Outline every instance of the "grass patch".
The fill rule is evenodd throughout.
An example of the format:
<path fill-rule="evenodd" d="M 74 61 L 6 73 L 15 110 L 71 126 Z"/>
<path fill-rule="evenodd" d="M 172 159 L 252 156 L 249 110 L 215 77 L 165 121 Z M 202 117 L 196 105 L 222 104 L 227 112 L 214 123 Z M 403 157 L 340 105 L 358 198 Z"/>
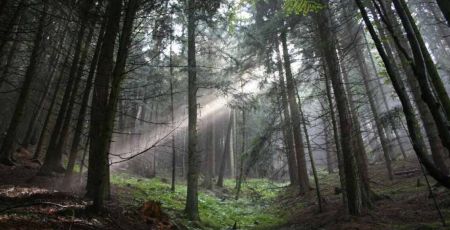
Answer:
<path fill-rule="evenodd" d="M 273 206 L 274 200 L 278 194 L 282 189 L 283 184 L 278 184 L 262 179 L 252 179 L 242 184 L 242 189 L 241 198 L 237 202 L 234 198 L 235 191 L 234 188 L 234 180 L 227 180 L 225 181 L 223 190 L 212 191 L 204 190 L 199 191 L 199 210 L 202 223 L 204 229 L 224 229 L 232 227 L 236 221 L 240 229 L 270 229 L 271 226 L 276 226 L 282 224 L 285 220 Z M 170 184 L 164 182 L 160 179 L 156 178 L 151 179 L 134 177 L 126 174 L 113 174 L 111 177 L 112 184 L 122 187 L 131 187 L 133 200 L 131 201 L 133 206 L 140 206 L 145 200 L 156 200 L 161 202 L 164 209 L 171 217 L 191 229 L 199 229 L 184 218 L 183 211 L 185 203 L 186 190 L 186 186 L 182 184 L 177 184 L 175 193 L 170 190 Z M 125 194 L 118 194 L 119 198 Z"/>

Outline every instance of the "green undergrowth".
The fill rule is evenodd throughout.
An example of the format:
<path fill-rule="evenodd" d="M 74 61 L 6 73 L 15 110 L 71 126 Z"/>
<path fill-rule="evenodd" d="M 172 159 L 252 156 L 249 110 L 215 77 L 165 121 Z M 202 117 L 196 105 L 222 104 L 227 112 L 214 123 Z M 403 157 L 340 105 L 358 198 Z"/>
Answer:
<path fill-rule="evenodd" d="M 141 206 L 144 201 L 151 200 L 160 201 L 165 212 L 174 220 L 190 229 L 229 229 L 236 223 L 239 229 L 271 229 L 282 224 L 286 221 L 284 216 L 276 204 L 276 198 L 283 189 L 283 184 L 275 183 L 262 179 L 252 179 L 243 183 L 241 195 L 239 200 L 235 200 L 235 180 L 225 180 L 223 189 L 214 189 L 212 190 L 200 189 L 199 194 L 199 208 L 201 223 L 192 223 L 186 220 L 183 211 L 185 203 L 186 189 L 186 185 L 182 184 L 177 184 L 175 193 L 170 190 L 170 184 L 164 180 L 159 178 L 148 179 L 124 174 L 113 174 L 111 177 L 111 183 L 121 188 L 130 188 L 128 189 L 118 189 L 119 201 L 128 203 L 130 205 L 137 207 Z M 126 198 L 126 194 L 131 192 L 132 200 Z"/>

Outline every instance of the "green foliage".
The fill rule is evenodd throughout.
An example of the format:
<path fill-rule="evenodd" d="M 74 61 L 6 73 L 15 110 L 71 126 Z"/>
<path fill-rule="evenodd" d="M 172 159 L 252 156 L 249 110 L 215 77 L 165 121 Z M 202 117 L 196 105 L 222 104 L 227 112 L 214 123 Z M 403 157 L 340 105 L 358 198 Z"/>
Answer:
<path fill-rule="evenodd" d="M 285 0 L 284 5 L 284 9 L 286 13 L 290 15 L 293 14 L 304 15 L 322 10 L 325 6 L 321 3 L 314 0 Z"/>
<path fill-rule="evenodd" d="M 213 191 L 199 191 L 199 208 L 202 225 L 207 229 L 223 229 L 230 228 L 236 222 L 241 229 L 269 229 L 274 226 L 282 224 L 285 220 L 276 214 L 279 210 L 273 210 L 271 206 L 275 198 L 281 190 L 280 184 L 275 184 L 263 179 L 252 179 L 242 184 L 242 198 L 237 201 L 234 198 L 234 192 L 235 180 L 225 180 L 225 189 L 218 195 L 214 194 Z M 134 203 L 131 205 L 140 206 L 145 200 L 156 200 L 161 202 L 164 210 L 174 219 L 187 226 L 191 229 L 199 229 L 186 220 L 182 214 L 184 209 L 186 190 L 186 186 L 182 184 L 178 184 L 175 192 L 170 192 L 170 185 L 157 178 L 151 179 L 133 177 L 125 174 L 113 174 L 111 178 L 111 183 L 123 188 L 128 187 L 133 191 L 132 195 Z M 119 198 L 126 195 L 118 193 Z"/>
<path fill-rule="evenodd" d="M 234 33 L 236 29 L 236 26 L 238 19 L 237 15 L 236 10 L 234 7 L 233 10 L 232 8 L 228 14 L 228 30 L 231 34 L 235 34 Z"/>

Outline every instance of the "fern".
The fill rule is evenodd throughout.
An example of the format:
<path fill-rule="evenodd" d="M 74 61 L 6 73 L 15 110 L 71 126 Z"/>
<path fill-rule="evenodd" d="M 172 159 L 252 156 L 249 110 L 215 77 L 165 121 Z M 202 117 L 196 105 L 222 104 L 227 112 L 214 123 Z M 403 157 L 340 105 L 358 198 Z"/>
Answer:
<path fill-rule="evenodd" d="M 286 0 L 284 3 L 284 8 L 285 12 L 289 15 L 294 14 L 305 15 L 313 12 L 317 12 L 324 8 L 324 5 L 316 0 Z"/>

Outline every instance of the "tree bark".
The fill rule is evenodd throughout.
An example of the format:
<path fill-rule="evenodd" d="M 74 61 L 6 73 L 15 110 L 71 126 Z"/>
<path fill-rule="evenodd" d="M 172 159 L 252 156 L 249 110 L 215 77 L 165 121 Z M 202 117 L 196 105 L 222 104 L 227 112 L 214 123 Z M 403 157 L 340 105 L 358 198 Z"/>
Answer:
<path fill-rule="evenodd" d="M 205 162 L 206 166 L 204 183 L 203 183 L 205 188 L 208 189 L 212 189 L 213 187 L 213 176 L 214 172 L 213 169 L 213 165 L 215 150 L 215 127 L 214 120 L 211 118 L 207 118 L 207 135 L 205 139 L 206 153 L 206 160 Z"/>
<path fill-rule="evenodd" d="M 439 99 L 442 104 L 445 113 L 448 121 L 450 118 L 450 99 L 448 95 L 439 73 L 427 47 L 424 41 L 420 31 L 416 24 L 406 3 L 404 0 L 396 0 L 403 6 L 402 8 L 410 23 L 409 23 L 411 27 L 412 31 L 416 38 L 419 46 L 421 50 L 428 75 Z M 447 0 L 447 5 L 450 11 L 450 4 Z"/>
<path fill-rule="evenodd" d="M 58 96 L 59 89 L 65 74 L 65 70 L 68 64 L 69 60 L 70 59 L 73 46 L 75 39 L 71 39 L 71 40 L 68 51 L 61 66 L 60 74 L 59 74 L 58 78 L 50 104 L 44 123 L 39 136 L 39 140 L 33 156 L 33 160 L 39 160 L 42 150 L 44 143 L 48 141 L 47 140 L 45 133 L 49 130 L 50 122 L 51 116 L 52 118 L 53 109 L 56 104 Z"/>
<path fill-rule="evenodd" d="M 9 40 L 9 37 L 12 31 L 14 26 L 20 17 L 25 8 L 25 0 L 20 0 L 20 1 L 10 18 L 6 27 L 0 35 L 0 57 L 3 53 L 3 50 Z M 39 23 L 37 30 L 39 32 L 41 28 L 40 29 L 41 25 Z M 45 1 L 44 5 L 48 4 Z M 5 7 L 1 7 L 0 10 L 1 10 Z M 36 37 L 35 40 L 33 41 L 36 41 Z"/>
<path fill-rule="evenodd" d="M 393 180 L 393 173 L 391 160 L 391 156 L 389 148 L 389 143 L 386 137 L 381 121 L 379 117 L 379 112 L 376 105 L 375 100 L 375 94 L 374 96 L 370 87 L 369 82 L 371 81 L 369 73 L 367 69 L 367 65 L 361 52 L 357 47 L 352 47 L 352 51 L 354 55 L 355 60 L 357 61 L 359 73 L 361 75 L 365 90 L 367 94 L 370 109 L 374 117 L 375 124 L 378 136 L 382 149 L 386 165 L 389 180 Z M 352 27 L 347 24 L 347 31 L 352 35 L 358 32 L 353 32 Z M 356 39 L 357 45 L 361 40 L 361 35 L 357 35 Z M 347 80 L 347 84 L 349 83 Z"/>
<path fill-rule="evenodd" d="M 90 144 L 88 172 L 87 191 L 86 195 L 94 200 L 93 206 L 94 210 L 99 211 L 103 206 L 103 202 L 105 198 L 105 194 L 108 166 L 108 153 L 107 153 L 110 137 L 109 129 L 106 125 L 107 121 L 109 88 L 111 76 L 114 68 L 114 50 L 116 38 L 118 34 L 120 25 L 122 1 L 109 0 L 106 11 L 106 17 L 107 23 L 105 33 L 97 67 L 97 74 L 95 78 L 91 110 L 90 129 Z"/>
<path fill-rule="evenodd" d="M 0 67 L 1 72 L 0 79 L 0 89 L 1 87 L 7 78 L 9 74 L 10 69 L 15 58 L 16 53 L 18 49 L 18 45 L 20 44 L 19 39 L 19 35 L 18 33 L 19 27 L 23 22 L 21 21 L 24 21 L 24 17 L 22 16 L 19 21 L 18 26 L 17 25 L 15 36 L 7 55 L 5 65 Z M 0 56 L 1 58 L 1 54 Z"/>
<path fill-rule="evenodd" d="M 79 76 L 75 76 L 77 71 L 83 44 L 83 40 L 87 23 L 87 15 L 90 4 L 89 5 L 88 0 L 84 0 L 80 9 L 82 13 L 81 20 L 76 39 L 75 51 L 71 66 L 65 91 L 54 129 L 53 129 L 45 158 L 42 166 L 39 172 L 40 175 L 49 175 L 53 172 L 57 172 L 60 173 L 65 171 L 61 161 L 62 159 L 62 148 L 66 139 L 69 126 L 68 122 L 71 120 L 71 111 L 73 107 L 73 102 L 78 86 L 80 80 Z"/>
<path fill-rule="evenodd" d="M 313 174 L 315 184 L 316 188 L 315 187 L 316 192 L 317 200 L 319 208 L 319 212 L 323 211 L 322 203 L 322 199 L 321 195 L 319 182 L 316 168 L 312 150 L 311 146 L 305 117 L 303 112 L 300 105 L 299 105 L 299 109 L 302 121 L 303 131 L 305 135 L 306 144 L 307 144 L 308 153 L 310 160 L 311 167 Z M 298 101 L 300 101 L 300 98 L 298 98 Z M 297 96 L 299 97 L 298 94 L 297 92 Z"/>
<path fill-rule="evenodd" d="M 395 8 L 401 20 L 403 27 L 406 32 L 407 38 L 413 54 L 414 62 L 413 64 L 410 60 L 410 64 L 415 76 L 419 83 L 420 88 L 422 92 L 422 97 L 429 108 L 437 126 L 443 145 L 450 151 L 450 132 L 447 118 L 450 113 L 450 105 L 446 106 L 448 101 L 450 103 L 448 96 L 442 95 L 443 92 L 438 88 L 436 89 L 439 99 L 434 96 L 435 92 L 427 79 L 429 76 L 433 84 L 434 87 L 439 86 L 436 82 L 438 77 L 433 72 L 433 67 L 426 56 L 428 52 L 421 45 L 420 39 L 413 26 L 414 22 L 409 19 L 407 9 L 403 1 L 393 0 Z M 405 56 L 408 54 L 401 49 L 402 45 L 396 35 L 392 33 L 393 29 L 389 29 L 398 47 Z M 392 28 L 392 25 L 387 24 L 387 26 Z"/>
<path fill-rule="evenodd" d="M 325 116 L 322 120 L 323 125 L 325 146 L 326 158 L 327 170 L 329 174 L 335 173 L 334 172 L 334 160 L 331 153 L 330 142 L 329 134 L 329 130 L 327 122 L 325 118 Z"/>
<path fill-rule="evenodd" d="M 231 154 L 231 136 L 234 118 L 234 114 L 232 110 L 230 110 L 229 121 L 227 127 L 225 143 L 221 160 L 218 178 L 217 185 L 219 187 L 223 187 L 224 176 L 225 172 L 226 164 L 228 156 Z"/>
<path fill-rule="evenodd" d="M 4 1 L 0 2 L 0 16 L 2 15 L 9 1 L 10 0 L 2 0 Z"/>
<path fill-rule="evenodd" d="M 282 44 L 283 57 L 283 61 L 285 69 L 287 92 L 288 100 L 290 111 L 290 115 L 292 122 L 292 127 L 294 139 L 294 143 L 297 160 L 298 178 L 299 178 L 300 192 L 301 194 L 305 194 L 309 192 L 310 188 L 309 179 L 307 169 L 303 139 L 301 132 L 300 114 L 297 102 L 296 103 L 295 88 L 296 86 L 292 75 L 291 68 L 291 63 L 288 51 L 287 42 L 287 31 L 283 30 L 280 35 L 281 44 Z"/>
<path fill-rule="evenodd" d="M 341 77 L 338 68 L 339 66 L 335 42 L 329 28 L 329 17 L 326 11 L 324 10 L 315 15 L 315 19 L 318 25 L 318 33 L 321 43 L 321 54 L 326 64 L 326 70 L 330 77 L 336 100 L 337 107 L 339 114 L 339 119 L 341 135 L 341 145 L 343 156 L 345 179 L 345 184 L 347 199 L 347 207 L 350 215 L 361 215 L 365 197 L 362 193 L 362 185 L 358 168 L 356 154 L 361 154 L 355 151 L 353 136 L 353 124 L 349 109 L 348 100 L 346 96 Z"/>
<path fill-rule="evenodd" d="M 7 133 L 0 150 L 0 162 L 7 165 L 12 165 L 14 164 L 11 158 L 13 150 L 14 143 L 16 140 L 16 135 L 18 126 L 22 119 L 25 106 L 26 100 L 29 94 L 31 88 L 31 84 L 36 72 L 39 58 L 41 53 L 44 27 L 48 9 L 48 5 L 46 0 L 44 0 L 42 13 L 40 17 L 37 31 L 34 38 L 32 51 L 29 59 L 29 63 L 25 75 L 24 80 L 18 100 L 15 107 L 13 115 L 8 128 Z"/>
<path fill-rule="evenodd" d="M 187 4 L 188 42 L 188 117 L 188 158 L 187 195 L 185 211 L 189 220 L 199 220 L 198 201 L 198 192 L 199 162 L 200 158 L 197 149 L 197 99 L 196 97 L 198 88 L 197 84 L 196 53 L 196 16 L 196 0 L 188 0 Z"/>
<path fill-rule="evenodd" d="M 299 185 L 297 162 L 295 150 L 294 146 L 292 126 L 291 121 L 291 116 L 289 110 L 289 105 L 286 91 L 286 87 L 284 79 L 284 73 L 283 68 L 282 61 L 279 49 L 279 43 L 277 39 L 275 43 L 276 48 L 275 49 L 277 57 L 277 66 L 279 77 L 279 88 L 280 92 L 279 92 L 281 99 L 281 109 L 283 112 L 284 119 L 283 120 L 283 132 L 288 162 L 288 170 L 290 178 L 291 185 Z"/>
<path fill-rule="evenodd" d="M 27 128 L 26 135 L 23 140 L 22 144 L 24 148 L 28 148 L 28 145 L 32 142 L 32 138 L 35 134 L 36 127 L 36 122 L 39 120 L 42 113 L 44 104 L 48 94 L 51 88 L 51 85 L 54 79 L 54 75 L 56 71 L 57 67 L 52 65 L 54 65 L 54 63 L 58 63 L 60 54 L 56 52 L 62 50 L 65 40 L 67 30 L 64 30 L 58 48 L 53 51 L 50 57 L 47 70 L 49 74 L 48 81 L 45 85 L 45 89 L 33 114 Z M 61 30 L 56 30 L 59 31 Z"/>
<path fill-rule="evenodd" d="M 361 132 L 361 129 L 358 117 L 358 113 L 353 101 L 353 97 L 350 88 L 343 87 L 346 91 L 346 95 L 348 99 L 349 110 L 350 112 L 350 117 L 352 122 L 354 135 L 353 142 L 355 155 L 361 184 L 361 193 L 363 197 L 362 201 L 364 202 L 363 205 L 365 207 L 370 207 L 371 205 L 369 192 L 370 190 L 368 171 L 367 157 L 363 140 Z M 349 85 L 348 73 L 343 63 L 340 62 L 341 71 L 345 85 Z M 338 39 L 334 38 L 336 41 Z"/>
<path fill-rule="evenodd" d="M 410 136 L 412 141 L 413 147 L 420 161 L 428 171 L 432 177 L 446 187 L 450 189 L 450 177 L 444 174 L 439 170 L 435 166 L 426 156 L 426 147 L 420 132 L 420 129 L 412 106 L 407 95 L 405 88 L 400 80 L 400 77 L 396 73 L 383 47 L 380 39 L 376 33 L 364 7 L 361 0 L 355 0 L 365 23 L 385 66 L 387 72 L 397 93 L 402 104 Z"/>
<path fill-rule="evenodd" d="M 241 153 L 239 157 L 239 172 L 236 184 L 236 195 L 235 199 L 238 200 L 240 195 L 242 182 L 243 181 L 244 165 L 244 156 L 246 148 L 246 116 L 245 111 L 246 110 L 242 109 L 242 125 L 241 130 L 242 136 Z"/>
<path fill-rule="evenodd" d="M 412 65 L 410 65 L 409 57 L 403 52 L 397 52 L 400 60 L 400 64 L 407 78 L 407 83 L 409 87 L 423 124 L 423 127 L 426 133 L 431 150 L 432 157 L 435 164 L 443 173 L 448 174 L 448 168 L 445 163 L 444 157 L 447 153 L 446 149 L 443 145 L 439 135 L 438 129 L 431 113 L 427 105 L 423 100 L 421 94 L 421 90 L 418 82 L 414 76 L 415 74 Z M 392 28 L 391 34 L 396 37 L 398 42 L 401 44 L 408 44 L 408 40 L 403 35 L 400 29 L 401 25 L 393 18 L 394 14 L 390 8 L 386 8 L 386 13 L 390 16 L 386 24 Z M 385 45 L 388 57 L 391 56 L 390 60 L 394 68 L 398 68 L 394 60 L 392 52 L 389 47 L 391 46 L 388 44 Z"/>
<path fill-rule="evenodd" d="M 380 81 L 373 56 L 368 45 L 368 41 L 367 41 L 365 33 L 363 33 L 364 41 L 366 44 L 371 65 L 376 77 L 376 82 L 377 86 L 380 91 L 382 101 L 386 109 L 386 111 L 390 111 L 390 107 L 388 104 L 385 91 L 384 90 L 383 86 Z M 407 159 L 406 153 L 404 148 L 403 143 L 400 139 L 399 133 L 398 133 L 395 122 L 394 123 L 393 119 L 389 119 L 389 123 L 394 133 L 396 141 L 400 149 L 402 155 L 404 159 Z"/>
<path fill-rule="evenodd" d="M 175 189 L 176 171 L 176 157 L 175 140 L 175 136 L 173 132 L 171 136 L 172 152 L 172 166 L 171 185 L 171 189 L 174 193 Z M 173 88 L 173 83 L 171 78 L 170 83 L 170 88 L 171 96 L 170 94 L 171 108 L 171 119 L 172 129 L 175 129 L 174 117 L 174 113 Z M 173 76 L 173 72 L 172 63 L 171 66 L 171 77 Z"/>
<path fill-rule="evenodd" d="M 330 80 L 329 79 L 327 71 L 326 72 L 325 67 L 323 64 L 325 83 L 325 87 L 327 99 L 330 115 L 333 132 L 333 138 L 335 143 L 336 149 L 336 154 L 338 161 L 338 165 L 340 181 L 342 189 L 342 199 L 345 206 L 347 207 L 347 199 L 346 187 L 344 168 L 344 158 L 343 156 L 338 127 L 335 110 L 334 109 L 333 100 L 331 92 Z M 323 59 L 322 62 L 324 62 Z"/>
<path fill-rule="evenodd" d="M 85 124 L 86 113 L 88 108 L 89 98 L 91 94 L 94 76 L 95 74 L 95 68 L 97 67 L 99 55 L 104 33 L 105 27 L 105 23 L 102 23 L 99 33 L 93 57 L 90 66 L 88 76 L 86 80 L 86 84 L 83 95 L 78 116 L 74 134 L 71 147 L 67 166 L 64 180 L 66 184 L 70 184 L 72 179 L 72 175 L 78 150 L 82 135 L 83 128 Z M 86 50 L 89 47 L 85 47 Z"/>
<path fill-rule="evenodd" d="M 450 2 L 447 0 L 436 0 L 438 5 L 444 16 L 446 20 L 449 27 L 450 27 Z"/>

